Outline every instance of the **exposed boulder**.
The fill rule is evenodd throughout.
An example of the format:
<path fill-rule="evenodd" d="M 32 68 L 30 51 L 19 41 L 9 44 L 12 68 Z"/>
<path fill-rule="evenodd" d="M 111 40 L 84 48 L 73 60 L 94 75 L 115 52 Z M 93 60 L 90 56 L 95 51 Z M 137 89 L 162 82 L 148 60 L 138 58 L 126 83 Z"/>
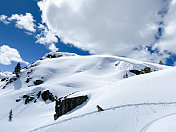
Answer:
<path fill-rule="evenodd" d="M 129 71 L 137 75 L 144 74 L 152 72 L 150 67 L 146 67 L 143 69 L 140 70 L 142 71 L 136 70 L 131 70 Z"/>
<path fill-rule="evenodd" d="M 49 54 L 45 57 L 49 58 L 53 58 L 62 57 L 62 55 L 56 56 L 56 54 Z"/>
<path fill-rule="evenodd" d="M 131 70 L 129 71 L 137 75 L 144 74 L 142 71 L 136 70 Z"/>
<path fill-rule="evenodd" d="M 41 94 L 42 100 L 43 99 L 45 101 L 49 100 L 53 102 L 55 99 L 52 93 L 49 92 L 49 90 L 44 91 L 42 94 L 41 93 L 40 94 L 37 95 L 39 96 L 40 95 Z"/>
<path fill-rule="evenodd" d="M 21 99 L 16 99 L 16 103 L 17 102 L 21 101 Z"/>
<path fill-rule="evenodd" d="M 18 102 L 22 100 L 23 100 L 25 104 L 27 104 L 33 101 L 34 103 L 37 102 L 37 101 L 40 97 L 43 101 L 47 101 L 48 100 L 52 102 L 55 101 L 55 96 L 50 92 L 48 91 L 50 90 L 45 90 L 47 91 L 42 91 L 36 92 L 28 93 L 22 96 L 17 99 L 16 98 L 16 102 Z"/>
<path fill-rule="evenodd" d="M 58 58 L 66 56 L 75 56 L 77 55 L 73 53 L 59 52 L 51 52 L 46 54 L 44 54 L 46 55 L 39 60 L 41 60 L 49 58 Z"/>
<path fill-rule="evenodd" d="M 25 100 L 25 104 L 27 104 L 35 99 L 36 98 L 32 97 L 28 96 Z"/>
<path fill-rule="evenodd" d="M 56 100 L 55 110 L 56 114 L 54 116 L 54 120 L 56 120 L 61 116 L 72 110 L 83 103 L 84 102 L 88 99 L 88 97 L 86 94 L 85 96 L 81 96 L 70 98 L 63 98 L 65 99 L 61 100 L 62 99 Z"/>
<path fill-rule="evenodd" d="M 29 83 L 32 78 L 27 78 L 25 82 L 28 83 Z"/>
<path fill-rule="evenodd" d="M 151 68 L 149 67 L 145 67 L 143 70 L 144 73 L 150 73 L 151 72 Z"/>
<path fill-rule="evenodd" d="M 34 85 L 39 85 L 43 83 L 43 81 L 41 80 L 35 80 L 34 83 Z"/>
<path fill-rule="evenodd" d="M 0 82 L 5 81 L 9 78 L 2 78 L 1 80 L 2 81 Z"/>

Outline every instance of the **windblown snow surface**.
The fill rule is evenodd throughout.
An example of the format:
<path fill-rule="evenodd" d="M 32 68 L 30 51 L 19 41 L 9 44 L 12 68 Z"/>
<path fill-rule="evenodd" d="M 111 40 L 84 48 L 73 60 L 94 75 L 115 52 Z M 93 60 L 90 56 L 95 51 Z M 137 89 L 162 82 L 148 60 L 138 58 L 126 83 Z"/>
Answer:
<path fill-rule="evenodd" d="M 148 63 L 120 57 L 102 55 L 82 56 L 66 53 L 51 53 L 57 55 L 57 58 L 47 58 L 46 56 L 21 71 L 20 77 L 15 81 L 9 84 L 3 89 L 2 89 L 6 82 L 0 82 L 0 106 L 0 131 L 3 132 L 51 132 L 129 132 L 176 132 L 176 88 L 175 84 L 176 80 L 176 68 L 156 64 Z M 36 92 L 41 90 L 50 90 L 55 95 L 62 97 L 69 95 L 69 97 L 74 97 L 82 95 L 88 95 L 88 99 L 87 101 L 70 112 L 60 117 L 55 122 L 53 116 L 55 112 L 55 102 L 45 102 L 40 99 L 35 103 L 24 104 L 24 100 L 17 102 L 15 100 L 26 94 Z M 155 72 L 139 75 L 132 74 L 129 70 L 140 70 L 145 68 L 146 66 L 150 67 Z M 33 85 L 34 80 L 41 79 L 45 82 L 37 86 Z M 8 121 L 9 112 L 12 108 L 13 113 L 12 122 Z M 101 106 L 105 111 L 97 112 L 96 104 L 97 105 Z M 123 77 L 127 73 L 130 77 L 123 80 Z M 30 77 L 29 83 L 24 82 Z"/>

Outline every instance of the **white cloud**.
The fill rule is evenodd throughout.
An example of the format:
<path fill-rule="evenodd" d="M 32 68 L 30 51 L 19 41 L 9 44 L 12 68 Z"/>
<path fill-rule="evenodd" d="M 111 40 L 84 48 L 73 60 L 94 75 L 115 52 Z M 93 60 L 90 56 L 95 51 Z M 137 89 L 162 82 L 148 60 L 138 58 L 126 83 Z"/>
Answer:
<path fill-rule="evenodd" d="M 18 14 L 12 14 L 11 17 L 9 17 L 5 15 L 0 15 L 0 21 L 1 21 L 6 24 L 8 24 L 12 22 L 15 22 L 16 27 L 20 29 L 25 29 L 26 31 L 24 32 L 28 35 L 32 35 L 37 39 L 36 42 L 37 43 L 45 45 L 48 49 L 54 52 L 58 51 L 58 48 L 54 44 L 58 42 L 58 38 L 56 37 L 56 33 L 52 31 L 53 30 L 47 28 L 47 26 L 42 25 L 44 24 L 39 24 L 38 28 L 35 23 L 36 22 L 33 18 L 32 14 L 28 13 L 24 14 L 26 15 Z"/>
<path fill-rule="evenodd" d="M 7 45 L 4 45 L 0 46 L 0 64 L 6 65 L 10 65 L 12 61 L 17 62 L 21 62 L 25 64 L 28 64 L 28 62 L 24 61 L 21 57 L 19 53 L 16 49 L 12 48 L 11 48 Z"/>
<path fill-rule="evenodd" d="M 31 32 L 35 32 L 36 31 L 34 22 L 36 21 L 34 20 L 32 14 L 28 13 L 24 14 L 26 15 L 19 14 L 21 15 L 17 14 L 13 14 L 10 18 L 9 16 L 8 21 L 13 21 L 13 19 L 16 23 L 16 27 L 18 27 L 20 29 L 24 29 Z"/>
<path fill-rule="evenodd" d="M 97 54 L 107 54 L 120 55 L 126 56 L 132 52 L 135 47 L 142 46 L 150 45 L 155 42 L 155 37 L 161 17 L 158 13 L 161 9 L 165 7 L 167 1 L 159 0 L 134 0 L 132 1 L 126 0 L 67 0 L 45 0 L 37 2 L 42 12 L 42 18 L 43 22 L 47 25 L 50 30 L 54 31 L 61 40 L 65 43 L 70 43 L 77 47 L 88 50 L 92 53 Z"/>
<path fill-rule="evenodd" d="M 16 27 L 20 29 L 24 29 L 28 31 L 28 33 L 30 32 L 34 33 L 32 32 L 36 32 L 35 26 L 35 22 L 34 24 L 35 20 L 34 21 L 33 16 L 29 13 L 24 14 L 26 15 L 19 14 L 21 15 L 17 14 L 12 14 L 11 17 L 9 17 L 5 15 L 0 15 L 0 21 L 1 21 L 6 24 L 8 24 L 12 22 L 13 20 L 15 23 Z"/>
<path fill-rule="evenodd" d="M 56 48 L 55 43 L 59 42 L 58 41 L 58 40 L 55 33 L 47 28 L 47 27 L 41 24 L 39 24 L 38 29 L 40 32 L 40 33 L 36 35 L 37 40 L 36 43 L 38 43 L 46 45 L 50 51 L 51 50 L 53 52 L 59 51 L 58 50 L 58 48 Z"/>
<path fill-rule="evenodd" d="M 160 40 L 155 44 L 154 48 L 158 48 L 162 51 L 168 50 L 169 51 L 176 54 L 176 0 L 172 0 L 172 1 L 169 5 L 168 12 L 164 19 L 164 31 L 162 36 Z"/>
<path fill-rule="evenodd" d="M 160 53 L 153 53 L 149 52 L 149 51 L 146 47 L 146 50 L 144 47 L 144 49 L 132 51 L 131 53 L 127 55 L 128 58 L 132 58 L 138 60 L 146 62 L 159 63 L 160 59 L 164 64 L 166 60 L 166 59 L 170 57 L 169 56 L 167 53 L 158 54 Z"/>
<path fill-rule="evenodd" d="M 9 24 L 9 21 L 6 19 L 9 18 L 5 15 L 0 15 L 0 21 L 1 21 L 5 24 Z"/>
<path fill-rule="evenodd" d="M 58 37 L 66 44 L 68 43 L 73 45 L 84 50 L 87 50 L 94 54 L 109 54 L 121 56 L 125 56 L 136 59 L 145 61 L 156 62 L 160 60 L 164 60 L 170 56 L 165 51 L 176 53 L 176 36 L 175 38 L 176 30 L 176 0 L 134 0 L 132 1 L 126 0 L 60 0 L 42 0 L 37 3 L 42 13 L 42 23 L 38 27 L 35 25 L 35 21 L 30 13 L 26 13 L 26 15 L 21 15 L 15 14 L 8 18 L 7 16 L 3 15 L 0 16 L 0 20 L 6 24 L 7 24 L 13 20 L 15 21 L 18 28 L 25 29 L 31 32 L 27 33 L 30 35 L 34 35 L 37 40 L 36 42 L 45 45 L 50 51 L 57 51 L 58 49 L 55 45 L 58 41 Z M 165 24 L 161 25 L 164 29 L 163 35 L 160 40 L 156 44 L 156 39 L 155 37 L 158 32 L 158 28 L 161 27 L 159 24 L 161 21 Z M 151 53 L 144 48 L 147 46 L 151 47 L 154 49 L 160 49 L 155 53 Z M 165 8 L 169 8 L 168 13 L 166 13 L 164 17 L 158 13 Z M 135 49 L 141 49 L 139 50 L 133 50 Z"/>
<path fill-rule="evenodd" d="M 53 52 L 59 51 L 58 50 L 58 48 L 56 47 L 54 43 L 53 43 L 49 45 L 48 49 Z"/>

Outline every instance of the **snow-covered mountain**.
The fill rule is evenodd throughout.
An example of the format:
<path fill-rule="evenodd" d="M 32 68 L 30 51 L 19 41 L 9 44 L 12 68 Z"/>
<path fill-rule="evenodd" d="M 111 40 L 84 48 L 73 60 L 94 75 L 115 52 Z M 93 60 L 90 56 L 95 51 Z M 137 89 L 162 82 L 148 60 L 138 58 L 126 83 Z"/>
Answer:
<path fill-rule="evenodd" d="M 1 79 L 11 76 L 12 73 L 10 72 L 0 72 L 0 79 Z"/>
<path fill-rule="evenodd" d="M 102 55 L 81 56 L 69 53 L 49 53 L 39 60 L 25 68 L 23 68 L 17 78 L 15 74 L 9 77 L 1 80 L 0 85 L 0 104 L 1 108 L 0 113 L 0 125 L 1 131 L 5 132 L 18 131 L 16 132 L 33 131 L 37 131 L 41 132 L 45 131 L 50 132 L 60 131 L 69 132 L 71 131 L 76 132 L 146 132 L 156 132 L 156 130 L 160 132 L 167 132 L 163 130 L 176 130 L 176 127 L 172 124 L 166 122 L 169 121 L 175 121 L 176 105 L 176 90 L 174 83 L 176 80 L 176 68 L 162 65 L 143 62 L 121 57 Z M 56 120 L 54 120 L 55 106 L 56 99 L 66 100 L 87 95 L 88 99 L 85 102 L 74 109 L 61 116 Z M 9 113 L 12 108 L 12 122 L 9 122 Z M 103 112 L 97 112 L 97 105 L 103 108 Z M 165 126 L 161 129 L 160 124 L 165 124 Z M 44 99 L 44 93 L 48 98 Z"/>

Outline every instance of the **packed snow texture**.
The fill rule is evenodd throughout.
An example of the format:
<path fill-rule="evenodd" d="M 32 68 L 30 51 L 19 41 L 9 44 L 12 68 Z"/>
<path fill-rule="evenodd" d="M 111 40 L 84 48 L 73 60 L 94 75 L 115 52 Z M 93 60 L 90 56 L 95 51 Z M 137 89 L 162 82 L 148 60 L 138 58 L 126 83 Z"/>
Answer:
<path fill-rule="evenodd" d="M 155 131 L 167 132 L 163 130 L 176 130 L 176 128 L 172 122 L 175 122 L 176 101 L 175 96 L 176 90 L 173 83 L 176 82 L 176 68 L 155 64 L 138 61 L 121 57 L 102 55 L 82 56 L 66 53 L 50 53 L 53 57 L 46 55 L 41 59 L 26 68 L 22 69 L 20 76 L 17 80 L 7 85 L 4 89 L 0 88 L 0 104 L 1 108 L 0 113 L 0 128 L 2 132 L 7 132 L 16 131 L 20 132 L 29 131 L 36 131 L 41 132 L 45 131 L 50 132 L 61 131 L 68 132 L 72 131 L 77 132 L 108 132 L 157 132 Z M 55 95 L 62 97 L 69 95 L 68 98 L 83 95 L 88 95 L 89 99 L 80 106 L 68 113 L 60 117 L 55 122 L 53 116 L 55 112 L 54 110 L 55 104 L 54 102 L 45 102 L 38 98 L 37 103 L 31 102 L 25 105 L 23 100 L 16 102 L 16 99 L 26 94 L 35 93 L 43 90 L 50 90 Z M 140 70 L 145 68 L 146 66 L 151 68 L 153 72 L 148 74 L 136 75 L 128 71 L 131 70 Z M 42 80 L 45 82 L 36 86 L 32 83 L 36 80 Z M 13 114 L 11 123 L 8 120 L 9 113 L 12 108 Z M 97 112 L 97 105 L 101 106 L 104 110 L 103 112 Z M 4 81 L 0 83 L 0 87 L 4 87 L 5 83 Z M 129 78 L 124 79 L 123 76 L 127 73 Z M 30 82 L 26 83 L 27 78 L 30 78 Z"/>

